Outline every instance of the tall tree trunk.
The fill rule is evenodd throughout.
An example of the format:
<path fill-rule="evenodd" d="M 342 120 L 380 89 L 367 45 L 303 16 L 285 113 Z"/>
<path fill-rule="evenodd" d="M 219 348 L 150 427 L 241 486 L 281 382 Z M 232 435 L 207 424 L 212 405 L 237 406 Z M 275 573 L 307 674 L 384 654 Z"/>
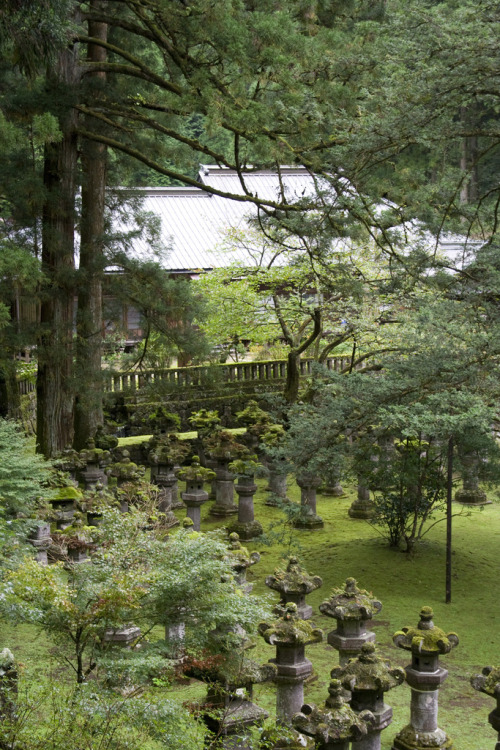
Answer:
<path fill-rule="evenodd" d="M 38 341 L 37 412 L 37 450 L 47 456 L 52 456 L 72 443 L 73 435 L 73 358 L 74 254 L 75 200 L 77 156 L 76 113 L 68 102 L 67 109 L 60 117 L 60 126 L 63 136 L 60 142 L 48 144 L 45 151 L 44 180 L 46 195 L 42 218 L 42 270 L 45 276 L 41 305 L 41 330 Z M 76 45 L 61 54 L 48 79 L 57 102 L 68 96 L 78 80 L 78 65 Z"/>
<path fill-rule="evenodd" d="M 75 406 L 75 426 L 74 447 L 78 450 L 84 447 L 88 439 L 94 436 L 97 426 L 103 423 L 101 363 L 103 325 L 102 308 L 103 242 L 107 154 L 104 145 L 85 139 L 82 144 L 82 162 L 83 174 L 80 263 L 78 293 L 76 361 L 77 382 Z M 107 24 L 89 21 L 89 36 L 107 41 Z M 88 59 L 94 62 L 103 62 L 106 58 L 106 49 L 96 44 L 88 44 Z M 105 83 L 105 73 L 95 73 L 91 76 L 98 83 Z M 99 89 L 91 88 L 95 96 L 99 96 Z M 93 122 L 85 125 L 89 128 L 96 126 Z M 93 2 L 90 9 L 98 4 Z"/>

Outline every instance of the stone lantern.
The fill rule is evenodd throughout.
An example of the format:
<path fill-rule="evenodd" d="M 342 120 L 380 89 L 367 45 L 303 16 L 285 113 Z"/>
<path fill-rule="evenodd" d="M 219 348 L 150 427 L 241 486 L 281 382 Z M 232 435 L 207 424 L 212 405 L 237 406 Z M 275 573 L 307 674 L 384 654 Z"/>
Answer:
<path fill-rule="evenodd" d="M 399 647 L 412 652 L 412 663 L 406 667 L 406 680 L 411 689 L 411 714 L 410 723 L 400 731 L 393 741 L 392 750 L 419 750 L 423 747 L 441 750 L 448 750 L 452 744 L 446 733 L 437 726 L 439 688 L 447 677 L 448 671 L 439 665 L 439 655 L 448 653 L 458 645 L 458 636 L 452 632 L 447 634 L 433 624 L 433 610 L 429 607 L 423 607 L 420 613 L 420 620 L 417 627 L 406 627 L 394 634 L 393 641 Z"/>
<path fill-rule="evenodd" d="M 80 477 L 84 483 L 85 490 L 90 490 L 94 488 L 97 482 L 105 486 L 108 484 L 108 477 L 104 470 L 105 465 L 109 464 L 110 458 L 110 452 L 96 447 L 94 439 L 89 439 L 86 448 L 80 452 L 80 456 L 85 462 L 85 466 L 84 470 L 80 472 Z"/>
<path fill-rule="evenodd" d="M 352 518 L 369 519 L 373 517 L 374 513 L 374 503 L 370 496 L 370 489 L 364 484 L 363 480 L 360 479 L 357 486 L 357 496 L 348 510 L 348 514 Z"/>
<path fill-rule="evenodd" d="M 295 480 L 300 488 L 300 504 L 304 513 L 297 518 L 293 525 L 301 529 L 322 529 L 324 525 L 323 520 L 316 512 L 316 496 L 318 488 L 321 484 L 321 479 L 315 475 L 308 472 L 305 472 L 296 476 Z"/>
<path fill-rule="evenodd" d="M 174 470 L 176 464 L 183 461 L 190 452 L 189 444 L 185 441 L 181 441 L 176 434 L 170 434 L 160 438 L 152 439 L 153 446 L 148 455 L 148 459 L 151 469 L 151 482 L 158 487 L 160 492 L 159 509 L 166 517 L 167 526 L 177 525 L 178 521 L 172 512 L 173 498 L 173 489 L 177 482 L 177 477 Z"/>
<path fill-rule="evenodd" d="M 208 500 L 208 494 L 203 488 L 204 482 L 211 481 L 215 473 L 211 470 L 200 466 L 198 456 L 193 456 L 192 466 L 181 469 L 178 473 L 179 479 L 186 481 L 186 491 L 182 494 L 182 498 L 187 507 L 187 515 L 193 522 L 193 529 L 200 532 L 201 520 L 201 505 Z"/>
<path fill-rule="evenodd" d="M 210 711 L 204 714 L 204 722 L 215 735 L 222 737 L 222 747 L 240 750 L 254 748 L 249 735 L 248 728 L 264 723 L 269 714 L 253 702 L 253 685 L 271 680 L 276 676 L 276 666 L 271 664 L 260 665 L 242 654 L 240 650 L 236 650 L 236 657 L 224 659 L 218 666 L 201 679 L 206 679 L 208 686 L 205 706 L 210 707 Z"/>
<path fill-rule="evenodd" d="M 314 474 L 308 472 L 304 472 L 296 475 L 296 482 L 301 490 L 301 506 L 303 513 L 294 521 L 294 525 L 299 528 L 310 529 L 322 528 L 324 523 L 321 517 L 317 515 L 316 510 L 317 490 L 321 484 L 322 480 Z"/>
<path fill-rule="evenodd" d="M 228 548 L 229 552 L 227 558 L 230 563 L 235 575 L 235 581 L 239 587 L 241 587 L 245 593 L 250 593 L 254 585 L 246 581 L 246 573 L 248 568 L 260 561 L 260 556 L 258 552 L 254 552 L 250 554 L 246 548 L 242 546 L 237 533 L 232 532 L 229 537 L 229 544 Z"/>
<path fill-rule="evenodd" d="M 125 489 L 132 489 L 144 478 L 145 468 L 131 461 L 129 451 L 124 449 L 121 460 L 112 464 L 109 471 L 110 476 L 115 477 L 117 486 L 117 495 L 120 501 L 120 510 L 123 512 L 128 512 L 129 500 L 129 493 L 125 493 Z"/>
<path fill-rule="evenodd" d="M 268 587 L 279 592 L 280 596 L 280 605 L 283 606 L 288 602 L 296 604 L 298 617 L 307 620 L 312 616 L 313 609 L 310 605 L 306 604 L 305 597 L 313 591 L 321 587 L 323 582 L 321 577 L 309 575 L 306 570 L 299 565 L 296 557 L 290 556 L 285 570 L 277 568 L 272 575 L 267 576 L 265 582 Z"/>
<path fill-rule="evenodd" d="M 320 750 L 349 750 L 350 742 L 355 742 L 357 746 L 359 740 L 364 737 L 373 723 L 374 718 L 370 711 L 365 710 L 356 714 L 344 700 L 342 685 L 336 678 L 330 682 L 328 698 L 322 710 L 311 704 L 305 704 L 301 707 L 301 711 L 293 717 L 293 726 L 300 732 L 315 739 L 315 746 Z"/>
<path fill-rule="evenodd" d="M 272 661 L 276 664 L 277 670 L 275 680 L 277 684 L 276 712 L 277 720 L 284 723 L 290 723 L 292 718 L 300 709 L 303 704 L 303 683 L 312 673 L 312 664 L 305 656 L 305 647 L 309 644 L 319 642 L 323 639 L 323 631 L 314 627 L 308 622 L 298 617 L 296 604 L 288 603 L 285 608 L 281 608 L 282 616 L 273 623 L 259 623 L 258 630 L 261 636 L 270 644 L 276 647 L 276 658 Z"/>
<path fill-rule="evenodd" d="M 455 501 L 468 505 L 483 505 L 491 503 L 484 490 L 480 489 L 479 484 L 479 465 L 480 461 L 479 456 L 474 453 L 468 453 L 461 456 L 462 468 L 462 477 L 463 487 L 455 493 Z"/>
<path fill-rule="evenodd" d="M 73 481 L 77 482 L 79 474 L 84 470 L 87 464 L 84 455 L 73 449 L 68 447 L 55 457 L 52 463 L 53 463 L 54 468 L 62 472 L 68 473 Z"/>
<path fill-rule="evenodd" d="M 49 499 L 53 509 L 57 529 L 64 530 L 72 524 L 76 511 L 75 502 L 83 500 L 83 495 L 77 487 L 70 485 L 61 486 L 54 488 L 53 494 Z"/>
<path fill-rule="evenodd" d="M 255 519 L 254 510 L 254 502 L 253 497 L 258 488 L 254 481 L 254 476 L 255 468 L 260 465 L 256 462 L 256 456 L 252 455 L 245 459 L 240 459 L 235 461 L 230 464 L 230 468 L 236 473 L 238 480 L 235 489 L 238 496 L 238 520 L 231 524 L 230 530 L 238 533 L 239 537 L 245 540 L 250 540 L 263 534 L 263 528 L 260 522 Z"/>
<path fill-rule="evenodd" d="M 52 539 L 50 535 L 50 523 L 43 521 L 39 521 L 31 531 L 28 537 L 28 542 L 36 549 L 36 560 L 42 565 L 47 565 L 48 561 L 47 552 L 52 543 Z"/>
<path fill-rule="evenodd" d="M 377 653 L 373 642 L 366 642 L 362 646 L 360 655 L 355 659 L 351 659 L 345 666 L 334 668 L 331 672 L 331 677 L 339 680 L 344 688 L 351 692 L 350 706 L 357 713 L 368 709 L 375 718 L 366 734 L 356 741 L 356 750 L 380 750 L 381 744 L 381 731 L 387 727 L 392 720 L 392 708 L 384 703 L 384 693 L 393 688 L 403 683 L 405 679 L 405 671 L 399 667 L 391 667 L 387 660 Z"/>
<path fill-rule="evenodd" d="M 249 453 L 246 447 L 237 442 L 233 434 L 226 430 L 219 429 L 213 433 L 206 442 L 207 447 L 211 457 L 215 462 L 214 468 L 216 476 L 216 500 L 209 513 L 216 517 L 226 517 L 237 513 L 238 509 L 234 502 L 234 484 L 235 474 L 229 470 L 229 464 L 236 459 Z"/>
<path fill-rule="evenodd" d="M 500 750 L 500 667 L 488 667 L 483 668 L 481 675 L 476 675 L 471 678 L 471 683 L 473 688 L 490 696 L 496 699 L 496 706 L 489 715 L 488 719 L 490 724 L 497 734 L 497 741 L 495 746 L 495 750 Z"/>
<path fill-rule="evenodd" d="M 18 672 L 13 654 L 8 648 L 4 648 L 0 653 L 0 723 L 4 720 L 14 718 L 15 714 L 16 699 L 18 691 Z M 0 747 L 2 746 L 0 739 Z"/>
<path fill-rule="evenodd" d="M 347 578 L 343 589 L 339 588 L 333 590 L 330 599 L 323 602 L 319 608 L 323 615 L 335 618 L 337 622 L 337 628 L 328 634 L 328 643 L 339 651 L 339 661 L 341 666 L 345 665 L 349 659 L 360 653 L 362 645 L 366 642 L 375 640 L 375 634 L 366 629 L 366 622 L 381 610 L 382 606 L 381 602 L 373 598 L 372 594 L 365 590 L 359 589 L 354 578 Z"/>

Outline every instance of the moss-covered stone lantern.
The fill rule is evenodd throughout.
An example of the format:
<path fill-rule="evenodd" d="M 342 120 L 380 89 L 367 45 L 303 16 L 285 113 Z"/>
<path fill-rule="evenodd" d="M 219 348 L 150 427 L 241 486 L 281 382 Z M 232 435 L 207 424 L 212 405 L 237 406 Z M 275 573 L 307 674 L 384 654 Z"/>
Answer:
<path fill-rule="evenodd" d="M 316 509 L 317 501 L 317 491 L 323 481 L 320 478 L 311 472 L 299 472 L 296 477 L 296 482 L 301 491 L 301 508 L 302 512 L 293 523 L 297 528 L 312 529 L 322 528 L 324 523 L 321 517 L 317 515 Z"/>
<path fill-rule="evenodd" d="M 187 507 L 187 515 L 193 522 L 193 529 L 200 532 L 201 520 L 201 505 L 208 500 L 208 494 L 203 488 L 204 483 L 212 480 L 215 475 L 211 469 L 204 468 L 200 465 L 198 456 L 193 456 L 191 467 L 182 468 L 178 473 L 178 478 L 186 482 L 186 491 L 182 493 L 182 498 Z"/>
<path fill-rule="evenodd" d="M 226 517 L 237 513 L 238 509 L 234 502 L 234 486 L 235 474 L 229 470 L 229 464 L 233 461 L 248 454 L 248 449 L 242 444 L 238 442 L 233 434 L 227 430 L 218 429 L 206 440 L 206 447 L 211 457 L 215 462 L 214 468 L 216 476 L 216 500 L 209 513 L 216 517 Z"/>
<path fill-rule="evenodd" d="M 324 632 L 298 617 L 296 604 L 292 603 L 287 603 L 286 607 L 281 608 L 282 616 L 273 623 L 260 623 L 258 627 L 259 632 L 266 642 L 276 647 L 276 658 L 272 661 L 276 664 L 277 670 L 275 680 L 277 684 L 277 695 L 276 712 L 277 720 L 286 723 L 290 723 L 293 715 L 299 711 L 303 703 L 303 683 L 312 673 L 312 664 L 305 656 L 305 647 L 310 644 L 322 641 Z"/>
<path fill-rule="evenodd" d="M 319 608 L 322 613 L 337 620 L 337 629 L 328 633 L 328 643 L 339 651 L 339 661 L 341 666 L 345 665 L 349 658 L 353 658 L 359 654 L 364 643 L 375 640 L 375 634 L 367 630 L 366 623 L 383 608 L 381 602 L 374 598 L 370 592 L 358 588 L 355 578 L 347 578 L 343 588 L 338 588 L 333 590 L 330 598 L 322 603 Z"/>
<path fill-rule="evenodd" d="M 448 653 L 459 644 L 458 636 L 452 632 L 447 634 L 433 624 L 433 610 L 427 606 L 421 609 L 419 624 L 415 627 L 406 627 L 394 634 L 393 641 L 399 647 L 411 652 L 412 662 L 406 668 L 406 680 L 411 689 L 411 722 L 398 733 L 393 742 L 392 750 L 420 750 L 426 748 L 445 750 L 452 748 L 452 742 L 445 732 L 437 727 L 439 689 L 449 673 L 439 665 L 439 655 Z"/>
<path fill-rule="evenodd" d="M 376 650 L 373 642 L 365 642 L 362 647 L 360 655 L 355 659 L 351 659 L 345 666 L 334 668 L 331 672 L 331 677 L 340 681 L 344 689 L 351 692 L 350 706 L 357 713 L 368 709 L 373 715 L 374 719 L 366 734 L 356 742 L 356 750 L 380 750 L 381 744 L 381 731 L 389 725 L 392 719 L 392 708 L 384 703 L 384 693 L 404 682 L 405 678 L 405 671 L 399 667 L 392 667 Z"/>
<path fill-rule="evenodd" d="M 495 750 L 500 750 L 500 666 L 494 667 L 488 666 L 482 669 L 481 675 L 476 675 L 471 678 L 471 683 L 473 688 L 490 696 L 496 699 L 496 708 L 489 714 L 488 719 L 490 724 L 497 734 L 497 742 L 495 746 Z"/>
<path fill-rule="evenodd" d="M 261 523 L 255 518 L 253 497 L 258 488 L 254 481 L 255 471 L 260 466 L 255 455 L 249 454 L 249 455 L 231 462 L 228 468 L 235 473 L 238 479 L 235 489 L 238 496 L 238 519 L 230 525 L 230 530 L 236 532 L 243 540 L 249 540 L 259 536 L 263 533 L 263 528 Z"/>
<path fill-rule="evenodd" d="M 311 576 L 305 569 L 300 566 L 296 557 L 289 557 L 286 569 L 277 568 L 272 575 L 266 577 L 265 582 L 268 587 L 279 592 L 280 596 L 280 605 L 283 606 L 288 602 L 292 602 L 296 604 L 297 610 L 297 615 L 304 620 L 309 619 L 312 615 L 313 610 L 311 606 L 306 604 L 305 597 L 313 591 L 321 587 L 323 582 L 321 577 L 317 576 Z"/>
<path fill-rule="evenodd" d="M 230 563 L 233 570 L 236 583 L 247 593 L 251 592 L 253 585 L 246 580 L 246 573 L 248 568 L 260 561 L 260 554 L 256 552 L 249 553 L 248 549 L 242 545 L 236 532 L 232 532 L 229 536 L 229 541 L 227 558 Z"/>
<path fill-rule="evenodd" d="M 351 742 L 357 742 L 365 736 L 374 719 L 370 711 L 354 712 L 350 706 L 344 701 L 342 684 L 335 679 L 330 682 L 328 691 L 330 695 L 325 702 L 324 708 L 320 709 L 311 704 L 305 704 L 301 707 L 301 711 L 293 717 L 293 726 L 300 732 L 310 737 L 314 738 L 316 747 L 320 750 L 348 750 Z"/>
<path fill-rule="evenodd" d="M 85 468 L 79 474 L 79 479 L 83 481 L 85 490 L 89 490 L 95 487 L 98 482 L 105 486 L 108 484 L 108 477 L 104 469 L 105 466 L 108 465 L 111 459 L 109 451 L 96 447 L 95 441 L 91 438 L 88 441 L 85 449 L 81 451 L 79 455 L 85 462 Z"/>

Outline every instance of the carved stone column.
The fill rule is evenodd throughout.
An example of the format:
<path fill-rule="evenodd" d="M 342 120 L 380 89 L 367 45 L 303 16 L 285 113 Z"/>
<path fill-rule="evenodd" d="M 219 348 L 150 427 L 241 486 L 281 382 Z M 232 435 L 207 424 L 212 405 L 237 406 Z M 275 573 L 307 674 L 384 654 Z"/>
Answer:
<path fill-rule="evenodd" d="M 329 695 L 322 710 L 311 704 L 303 705 L 300 712 L 293 717 L 293 726 L 302 733 L 314 738 L 316 747 L 320 750 L 349 750 L 350 742 L 356 742 L 365 736 L 374 719 L 370 711 L 362 711 L 357 714 L 345 702 L 342 694 L 343 690 L 340 681 L 333 679 L 328 689 Z"/>
<path fill-rule="evenodd" d="M 323 632 L 297 616 L 297 608 L 295 604 L 290 603 L 282 610 L 283 614 L 278 620 L 272 623 L 261 623 L 258 628 L 259 632 L 266 641 L 276 647 L 276 658 L 272 661 L 276 664 L 277 670 L 275 680 L 277 684 L 276 715 L 279 722 L 290 724 L 293 716 L 299 711 L 303 703 L 303 683 L 312 673 L 312 664 L 305 656 L 305 646 L 323 640 Z"/>
<path fill-rule="evenodd" d="M 471 678 L 471 683 L 474 689 L 484 693 L 496 699 L 496 706 L 489 715 L 488 719 L 490 724 L 497 734 L 497 741 L 495 746 L 495 750 L 500 750 L 500 667 L 488 667 L 483 668 L 481 675 L 476 675 Z"/>
<path fill-rule="evenodd" d="M 392 708 L 384 703 L 384 693 L 404 682 L 405 678 L 405 671 L 398 667 L 392 668 L 387 660 L 377 653 L 373 642 L 366 642 L 362 647 L 360 655 L 355 659 L 351 659 L 345 666 L 334 668 L 331 672 L 331 677 L 340 681 L 344 689 L 351 692 L 350 706 L 357 713 L 368 710 L 373 714 L 374 720 L 366 734 L 355 742 L 355 750 L 380 750 L 381 744 L 381 731 L 387 727 L 392 721 Z"/>
<path fill-rule="evenodd" d="M 487 498 L 485 491 L 479 488 L 479 457 L 475 454 L 469 453 L 461 457 L 462 463 L 462 477 L 463 487 L 455 493 L 455 501 L 468 505 L 483 505 L 491 503 Z"/>
<path fill-rule="evenodd" d="M 285 462 L 274 460 L 268 460 L 267 464 L 269 471 L 269 477 L 268 484 L 265 490 L 269 495 L 265 503 L 268 506 L 275 507 L 280 502 L 288 502 L 287 493 L 287 474 Z"/>
<path fill-rule="evenodd" d="M 351 505 L 348 511 L 349 516 L 353 518 L 369 519 L 373 517 L 374 513 L 373 501 L 370 496 L 369 488 L 362 483 L 361 479 L 357 486 L 357 497 Z"/>
<path fill-rule="evenodd" d="M 245 540 L 249 540 L 261 535 L 263 531 L 261 523 L 255 519 L 254 512 L 254 504 L 253 497 L 258 488 L 254 481 L 254 474 L 240 474 L 235 489 L 239 497 L 238 508 L 238 520 L 231 525 L 230 529 L 238 534 L 241 539 Z"/>
<path fill-rule="evenodd" d="M 210 510 L 210 515 L 218 517 L 226 517 L 237 513 L 238 509 L 234 502 L 234 483 L 235 475 L 229 471 L 228 466 L 231 460 L 230 458 L 217 458 L 215 470 L 216 480 L 216 499 L 214 504 Z"/>
<path fill-rule="evenodd" d="M 16 701 L 18 690 L 18 672 L 13 654 L 8 648 L 4 648 L 0 653 L 0 723 L 6 719 L 12 719 L 15 714 Z M 2 747 L 1 739 L 0 741 L 0 747 Z"/>
<path fill-rule="evenodd" d="M 317 489 L 321 483 L 321 479 L 314 475 L 309 473 L 297 474 L 296 481 L 301 490 L 301 505 L 303 512 L 295 521 L 294 525 L 299 528 L 310 529 L 322 528 L 324 523 L 321 517 L 316 514 L 316 503 Z"/>
<path fill-rule="evenodd" d="M 33 530 L 29 533 L 28 542 L 36 549 L 36 560 L 42 565 L 47 565 L 48 563 L 47 551 L 51 545 L 52 540 L 50 534 L 50 524 L 47 522 L 39 522 Z"/>
<path fill-rule="evenodd" d="M 181 469 L 178 473 L 179 478 L 186 481 L 186 491 L 182 494 L 182 498 L 187 507 L 187 515 L 193 522 L 193 527 L 195 531 L 200 531 L 201 517 L 201 505 L 208 500 L 208 494 L 203 488 L 204 482 L 209 481 L 213 478 L 214 474 L 211 470 L 200 466 L 199 460 L 198 456 L 193 456 L 191 467 Z"/>
<path fill-rule="evenodd" d="M 265 582 L 268 587 L 279 592 L 280 596 L 280 607 L 285 606 L 287 602 L 291 602 L 295 604 L 297 608 L 297 615 L 304 620 L 308 619 L 312 616 L 313 608 L 305 602 L 305 596 L 322 586 L 322 577 L 309 575 L 306 570 L 299 565 L 296 557 L 292 556 L 289 559 L 286 570 L 276 569 L 273 574 L 266 577 Z"/>
<path fill-rule="evenodd" d="M 322 613 L 337 620 L 337 629 L 328 633 L 328 643 L 339 651 L 339 661 L 341 666 L 345 665 L 349 659 L 358 655 L 364 643 L 375 640 L 375 634 L 366 628 L 366 622 L 381 610 L 382 606 L 381 602 L 373 598 L 372 594 L 365 590 L 359 589 L 354 578 L 347 578 L 343 589 L 334 589 L 330 598 L 321 604 L 319 608 Z"/>
<path fill-rule="evenodd" d="M 258 552 L 249 553 L 247 548 L 243 547 L 236 532 L 232 532 L 229 537 L 229 542 L 227 559 L 229 560 L 234 573 L 234 577 L 237 584 L 248 594 L 252 591 L 253 585 L 246 580 L 246 573 L 248 568 L 260 561 L 260 556 Z"/>
<path fill-rule="evenodd" d="M 437 726 L 439 688 L 446 679 L 448 672 L 439 665 L 439 655 L 448 653 L 458 645 L 458 636 L 454 633 L 446 633 L 435 626 L 432 619 L 434 613 L 430 607 L 423 607 L 420 613 L 420 620 L 417 627 L 406 627 L 394 634 L 393 641 L 399 647 L 412 652 L 412 663 L 406 667 L 406 680 L 411 689 L 411 714 L 410 723 L 400 731 L 393 741 L 392 750 L 418 750 L 430 748 L 434 750 L 449 750 L 453 745 L 446 733 Z"/>

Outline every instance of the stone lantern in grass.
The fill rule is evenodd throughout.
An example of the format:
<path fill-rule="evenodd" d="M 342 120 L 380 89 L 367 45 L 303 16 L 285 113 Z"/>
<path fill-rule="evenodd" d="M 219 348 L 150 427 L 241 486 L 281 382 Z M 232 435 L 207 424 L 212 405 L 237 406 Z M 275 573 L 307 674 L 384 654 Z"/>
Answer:
<path fill-rule="evenodd" d="M 222 662 L 209 678 L 205 707 L 209 709 L 203 715 L 204 721 L 210 731 L 222 738 L 222 747 L 235 750 L 251 750 L 254 746 L 251 740 L 250 728 L 261 725 L 268 718 L 269 714 L 253 702 L 253 685 L 272 680 L 277 669 L 271 664 L 260 665 L 245 657 L 241 657 L 235 665 L 233 659 L 230 663 Z"/>
<path fill-rule="evenodd" d="M 187 507 L 187 515 L 193 522 L 193 529 L 200 532 L 201 518 L 201 505 L 208 500 L 208 494 L 203 488 L 204 483 L 212 480 L 214 476 L 213 471 L 200 465 L 198 456 L 193 456 L 191 467 L 182 468 L 178 473 L 178 478 L 186 482 L 186 491 L 182 494 L 182 498 Z"/>
<path fill-rule="evenodd" d="M 303 704 L 303 683 L 312 674 L 313 668 L 311 663 L 305 656 L 305 647 L 310 644 L 320 642 L 323 638 L 323 631 L 315 627 L 308 622 L 298 617 L 296 604 L 288 603 L 286 607 L 280 608 L 282 615 L 279 619 L 271 623 L 259 623 L 258 630 L 265 641 L 276 647 L 276 657 L 272 662 L 276 664 L 277 670 L 275 680 L 277 684 L 276 711 L 277 721 L 290 724 L 294 714 L 298 712 Z"/>
<path fill-rule="evenodd" d="M 238 479 L 235 489 L 239 499 L 238 504 L 238 517 L 237 521 L 231 524 L 230 531 L 235 531 L 243 540 L 249 540 L 259 536 L 264 532 L 261 523 L 255 519 L 253 497 L 258 488 L 254 481 L 255 471 L 260 465 L 257 461 L 255 455 L 249 454 L 241 458 L 231 462 L 228 467 L 237 477 Z"/>
<path fill-rule="evenodd" d="M 268 456 L 267 463 L 269 471 L 269 480 L 266 489 L 268 493 L 268 498 L 265 504 L 272 507 L 276 506 L 280 503 L 289 502 L 287 495 L 287 477 L 289 470 L 289 466 L 285 458 L 280 455 L 280 446 L 285 435 L 285 431 L 282 425 L 278 424 L 270 424 L 262 435 L 262 442 Z"/>
<path fill-rule="evenodd" d="M 210 456 L 215 462 L 214 468 L 216 476 L 216 500 L 210 511 L 211 515 L 218 517 L 226 517 L 237 513 L 238 509 L 234 502 L 234 484 L 235 474 L 229 470 L 229 463 L 248 454 L 247 448 L 237 440 L 233 434 L 226 430 L 219 429 L 212 433 L 205 444 Z"/>
<path fill-rule="evenodd" d="M 324 708 L 321 709 L 312 704 L 304 704 L 299 712 L 293 718 L 293 726 L 300 732 L 314 739 L 316 747 L 320 750 L 348 750 L 351 742 L 357 747 L 358 741 L 364 737 L 374 722 L 373 714 L 367 710 L 357 713 L 344 701 L 342 684 L 335 679 L 330 682 L 328 690 L 329 696 L 325 702 Z"/>
<path fill-rule="evenodd" d="M 250 553 L 246 548 L 242 546 L 237 533 L 233 532 L 229 535 L 229 542 L 227 558 L 234 573 L 236 583 L 247 593 L 250 593 L 252 589 L 252 584 L 247 582 L 246 577 L 246 573 L 249 567 L 260 561 L 260 554 L 257 552 Z"/>
<path fill-rule="evenodd" d="M 305 620 L 312 616 L 313 608 L 305 602 L 305 598 L 308 594 L 322 586 L 322 578 L 318 576 L 311 576 L 305 569 L 300 566 L 296 557 L 290 556 L 285 570 L 277 568 L 272 575 L 266 577 L 265 582 L 268 587 L 279 592 L 280 596 L 280 605 L 283 606 L 288 602 L 293 602 L 297 608 L 297 616 Z"/>
<path fill-rule="evenodd" d="M 479 481 L 480 457 L 475 453 L 465 453 L 461 456 L 462 472 L 462 480 L 463 484 L 462 488 L 458 489 L 455 494 L 455 501 L 468 505 L 474 505 L 479 506 L 491 503 L 487 498 L 485 491 L 479 488 Z"/>
<path fill-rule="evenodd" d="M 107 485 L 108 481 L 108 477 L 104 469 L 109 463 L 111 459 L 109 451 L 97 448 L 93 439 L 89 439 L 87 443 L 86 448 L 80 451 L 80 456 L 85 462 L 85 468 L 80 472 L 79 477 L 83 482 L 85 489 L 90 489 L 95 486 L 98 482 L 103 485 Z"/>
<path fill-rule="evenodd" d="M 316 513 L 317 492 L 322 480 L 312 472 L 302 471 L 296 475 L 296 482 L 301 491 L 301 512 L 294 521 L 294 527 L 312 530 L 324 527 L 323 519 Z"/>
<path fill-rule="evenodd" d="M 220 429 L 221 421 L 217 410 L 200 409 L 199 411 L 193 412 L 188 421 L 197 432 L 197 436 L 194 441 L 195 448 L 200 458 L 200 463 L 209 468 L 213 468 L 212 464 L 207 464 L 207 458 L 205 454 L 205 441 L 216 431 Z"/>
<path fill-rule="evenodd" d="M 0 653 L 0 724 L 5 720 L 12 720 L 15 716 L 16 702 L 18 691 L 18 672 L 15 660 L 13 654 L 8 648 L 4 648 Z M 0 747 L 3 747 L 2 743 L 0 738 Z M 9 743 L 9 747 L 12 747 Z"/>
<path fill-rule="evenodd" d="M 373 714 L 374 720 L 367 733 L 355 742 L 356 750 L 380 750 L 381 744 L 381 731 L 389 725 L 392 719 L 392 708 L 384 703 L 384 694 L 395 687 L 402 684 L 405 679 L 405 671 L 399 667 L 392 667 L 376 650 L 373 642 L 365 642 L 361 648 L 361 652 L 357 658 L 349 660 L 345 666 L 334 668 L 331 672 L 331 677 L 340 681 L 344 689 L 351 692 L 350 706 L 357 714 L 367 709 Z"/>
<path fill-rule="evenodd" d="M 253 452 L 257 452 L 261 446 L 262 437 L 273 423 L 273 419 L 269 413 L 260 408 L 255 400 L 250 400 L 247 404 L 246 408 L 236 414 L 237 421 L 246 426 L 246 433 L 242 436 L 242 440 L 246 443 L 249 449 Z"/>
<path fill-rule="evenodd" d="M 177 482 L 177 477 L 174 471 L 174 467 L 183 462 L 190 452 L 189 442 L 181 440 L 174 432 L 153 441 L 153 446 L 148 455 L 148 459 L 151 469 L 151 482 L 160 488 L 159 510 L 166 514 L 171 526 L 176 520 L 172 513 L 172 491 Z"/>
<path fill-rule="evenodd" d="M 370 592 L 358 588 L 355 578 L 347 578 L 343 588 L 334 589 L 330 598 L 322 603 L 319 608 L 322 614 L 336 619 L 337 625 L 336 630 L 330 632 L 327 639 L 329 644 L 339 651 L 339 657 L 340 665 L 345 665 L 349 659 L 359 654 L 364 643 L 375 640 L 375 634 L 366 628 L 366 623 L 381 610 L 382 606 L 381 602 L 374 598 Z"/>
<path fill-rule="evenodd" d="M 411 714 L 410 723 L 400 731 L 393 741 L 392 750 L 419 750 L 423 747 L 444 750 L 452 747 L 452 743 L 448 736 L 437 725 L 439 689 L 448 675 L 448 671 L 439 665 L 439 656 L 448 653 L 459 644 L 458 636 L 452 632 L 447 634 L 442 630 L 434 625 L 432 608 L 423 606 L 420 613 L 420 621 L 416 627 L 406 627 L 394 634 L 393 641 L 399 647 L 411 652 L 412 658 L 411 664 L 406 667 L 406 680 L 411 689 Z"/>
<path fill-rule="evenodd" d="M 488 719 L 490 724 L 497 734 L 497 741 L 495 746 L 495 750 L 500 750 L 500 667 L 488 667 L 483 668 L 481 675 L 476 675 L 471 678 L 471 683 L 473 688 L 492 697 L 496 700 L 496 706 L 489 715 Z"/>
<path fill-rule="evenodd" d="M 55 469 L 61 472 L 69 474 L 70 478 L 77 483 L 82 471 L 87 467 L 86 459 L 83 454 L 71 448 L 66 448 L 52 460 L 52 464 Z"/>
<path fill-rule="evenodd" d="M 48 498 L 53 510 L 53 516 L 55 520 L 57 529 L 63 530 L 72 524 L 76 510 L 76 503 L 83 501 L 83 494 L 70 480 L 60 473 L 57 473 L 60 475 L 52 480 L 59 485 L 53 487 Z"/>
<path fill-rule="evenodd" d="M 145 472 L 145 468 L 131 461 L 129 451 L 124 449 L 121 460 L 111 464 L 108 474 L 116 479 L 117 495 L 120 505 L 121 512 L 128 512 L 129 502 L 130 497 L 133 497 L 134 490 L 134 486 L 138 487 L 139 483 L 143 480 Z"/>

